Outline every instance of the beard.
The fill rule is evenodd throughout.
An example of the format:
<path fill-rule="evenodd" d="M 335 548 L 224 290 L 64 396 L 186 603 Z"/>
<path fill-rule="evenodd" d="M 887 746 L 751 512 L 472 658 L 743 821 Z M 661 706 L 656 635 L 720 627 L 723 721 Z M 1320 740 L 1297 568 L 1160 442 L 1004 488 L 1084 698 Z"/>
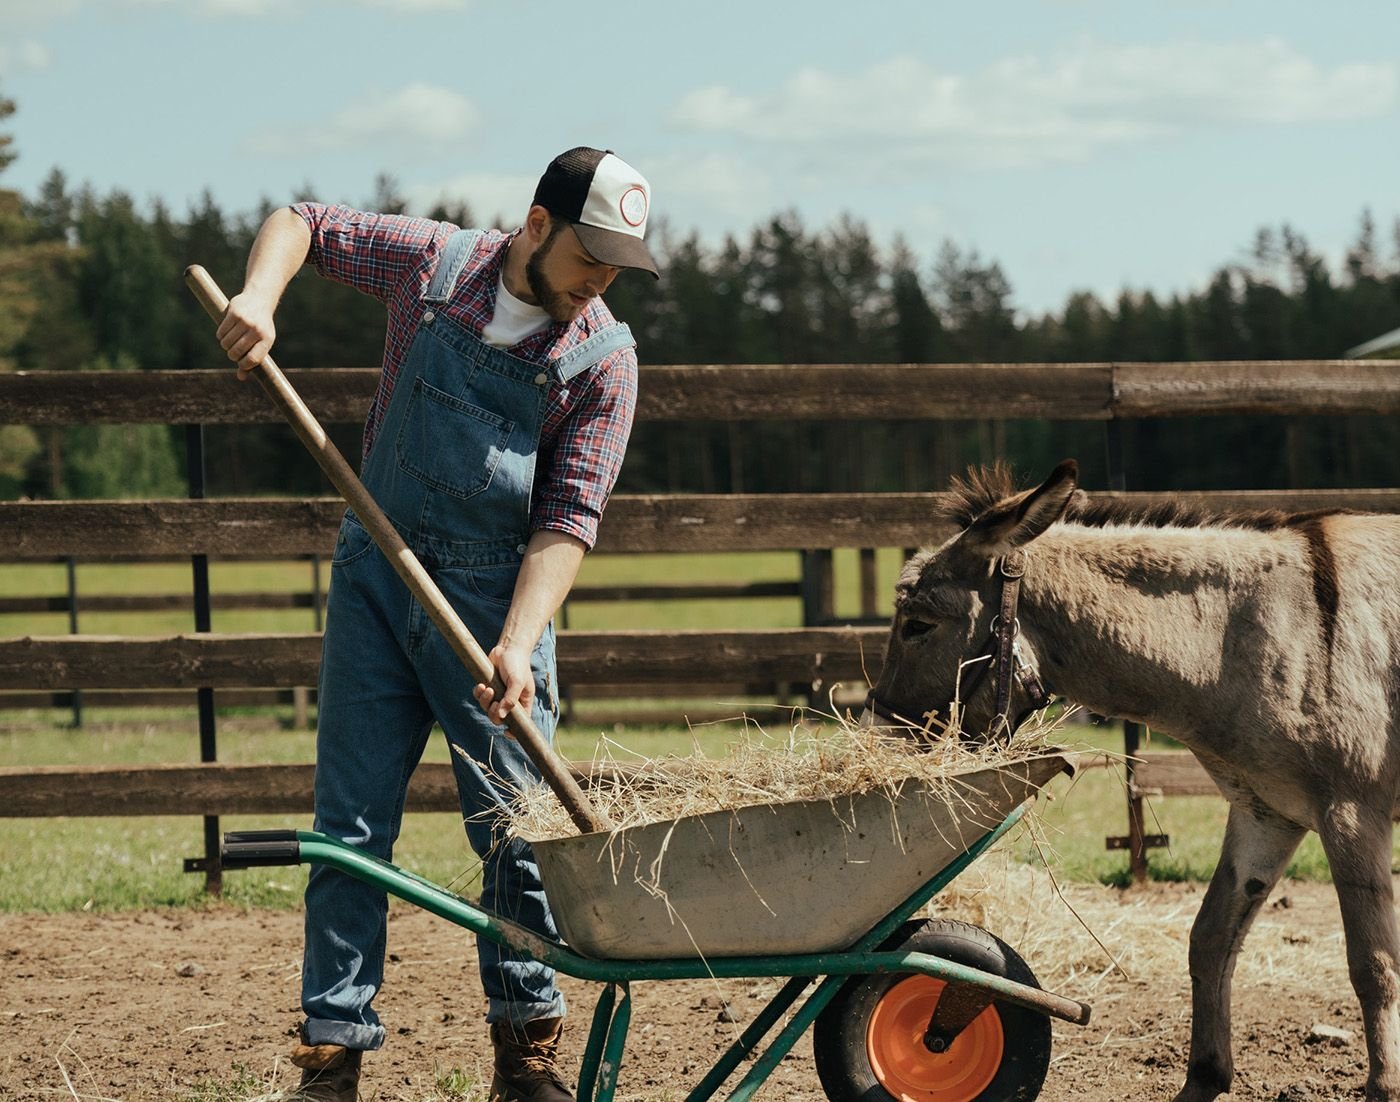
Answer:
<path fill-rule="evenodd" d="M 573 321 L 582 310 L 567 294 L 555 288 L 543 270 L 543 262 L 548 256 L 558 236 L 566 227 L 566 222 L 555 220 L 545 240 L 526 262 L 525 275 L 528 287 L 538 303 L 555 322 L 566 323 Z"/>

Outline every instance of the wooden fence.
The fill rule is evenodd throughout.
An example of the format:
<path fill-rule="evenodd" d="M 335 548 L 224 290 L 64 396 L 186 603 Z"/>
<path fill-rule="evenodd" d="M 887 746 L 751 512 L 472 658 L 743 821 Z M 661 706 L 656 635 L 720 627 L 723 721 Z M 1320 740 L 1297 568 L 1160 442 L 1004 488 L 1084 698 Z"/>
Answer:
<path fill-rule="evenodd" d="M 1400 364 L 1390 360 L 1161 364 L 986 365 L 658 366 L 642 368 L 638 419 L 665 422 L 1041 419 L 1115 423 L 1138 418 L 1236 414 L 1279 416 L 1400 413 Z M 336 499 L 318 498 L 0 503 L 0 562 L 230 557 L 291 558 L 328 554 L 343 507 Z M 841 548 L 914 547 L 931 541 L 936 493 L 615 495 L 605 518 L 597 550 L 610 553 L 796 550 L 816 556 L 806 585 L 829 588 L 830 552 Z M 798 683 L 820 690 L 837 682 L 861 684 L 878 670 L 886 628 L 871 623 L 816 623 L 794 630 L 560 632 L 560 684 L 608 683 L 635 686 Z M 71 635 L 0 639 L 0 693 L 51 693 L 85 689 L 234 691 L 314 685 L 319 656 L 319 634 L 222 634 L 205 631 L 160 638 Z M 208 760 L 196 767 L 0 769 L 0 815 L 218 814 L 306 810 L 310 767 L 233 766 Z M 279 418 L 257 386 L 238 386 L 231 372 L 0 374 L 2 420 L 32 426 L 114 423 L 197 425 L 269 422 Z M 370 369 L 289 371 L 290 379 L 323 424 L 361 422 L 377 375 Z M 1311 491 L 1229 491 L 1188 495 L 1206 505 L 1288 509 L 1342 507 L 1400 512 L 1400 489 Z M 1209 782 L 1179 754 L 1162 762 L 1152 755 L 1130 780 L 1134 790 L 1201 791 Z M 418 810 L 455 810 L 456 798 L 445 772 L 424 766 L 410 805 Z M 1143 851 L 1140 815 L 1130 842 L 1139 860 Z M 808 594 L 812 608 L 822 609 L 822 594 Z M 1127 492 L 1136 501 L 1168 496 Z"/>

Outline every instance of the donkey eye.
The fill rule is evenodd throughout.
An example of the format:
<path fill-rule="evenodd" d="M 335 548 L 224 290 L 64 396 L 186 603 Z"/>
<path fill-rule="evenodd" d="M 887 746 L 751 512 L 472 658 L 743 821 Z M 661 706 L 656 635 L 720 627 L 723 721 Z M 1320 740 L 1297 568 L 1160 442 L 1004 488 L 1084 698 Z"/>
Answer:
<path fill-rule="evenodd" d="M 934 625 L 927 621 L 915 619 L 906 619 L 902 625 L 901 634 L 902 638 L 906 640 L 922 636 L 931 631 Z"/>

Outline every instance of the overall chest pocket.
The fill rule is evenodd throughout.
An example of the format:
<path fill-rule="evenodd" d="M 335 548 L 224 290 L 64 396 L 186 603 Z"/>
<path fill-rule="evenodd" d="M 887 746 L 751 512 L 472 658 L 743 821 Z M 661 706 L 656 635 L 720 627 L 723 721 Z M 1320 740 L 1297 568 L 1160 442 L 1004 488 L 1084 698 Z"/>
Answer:
<path fill-rule="evenodd" d="M 416 378 L 396 442 L 396 455 L 400 468 L 432 489 L 460 498 L 469 498 L 488 488 L 516 423 L 436 388 Z"/>

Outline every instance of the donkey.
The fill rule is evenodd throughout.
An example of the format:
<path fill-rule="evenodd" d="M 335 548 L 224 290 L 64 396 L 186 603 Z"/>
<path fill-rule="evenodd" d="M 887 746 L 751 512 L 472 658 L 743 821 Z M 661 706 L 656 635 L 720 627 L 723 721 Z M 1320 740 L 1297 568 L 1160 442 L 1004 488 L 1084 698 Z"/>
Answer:
<path fill-rule="evenodd" d="M 1092 504 L 1077 487 L 1077 464 L 1067 459 L 1036 489 L 1017 493 L 1005 467 L 974 471 L 954 482 L 946 517 L 962 529 L 945 543 L 914 555 L 901 571 L 883 671 L 866 704 L 865 723 L 898 722 L 929 730 L 948 721 L 972 737 L 1007 736 L 1027 714 L 1057 695 L 1101 713 L 1155 726 L 1191 748 L 1231 805 L 1220 860 L 1191 931 L 1189 957 L 1193 1007 L 1188 1074 L 1175 1102 L 1208 1102 L 1232 1086 L 1230 990 L 1235 964 L 1248 929 L 1307 830 L 1317 831 L 1330 863 L 1343 917 L 1350 977 L 1361 1006 L 1369 1057 L 1367 1100 L 1400 1102 L 1400 942 L 1392 903 L 1391 826 L 1400 792 L 1400 517 L 1334 511 L 1205 516 L 1174 505 L 1134 510 L 1116 501 Z"/>

